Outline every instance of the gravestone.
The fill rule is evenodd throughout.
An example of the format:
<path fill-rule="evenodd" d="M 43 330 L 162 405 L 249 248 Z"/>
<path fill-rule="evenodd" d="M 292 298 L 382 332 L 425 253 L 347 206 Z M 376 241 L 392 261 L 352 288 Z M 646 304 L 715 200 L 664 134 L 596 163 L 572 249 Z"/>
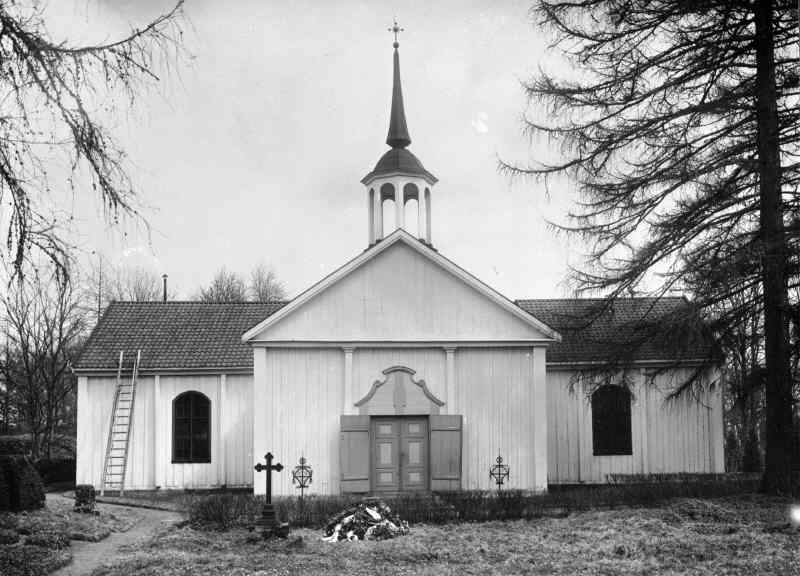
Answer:
<path fill-rule="evenodd" d="M 266 500 L 262 510 L 262 516 L 255 524 L 261 528 L 263 538 L 279 537 L 284 538 L 288 537 L 289 529 L 288 523 L 280 523 L 277 517 L 277 513 L 272 502 L 272 484 L 271 475 L 273 470 L 279 472 L 283 470 L 282 464 L 278 463 L 274 465 L 271 463 L 274 457 L 270 451 L 265 456 L 266 466 L 258 462 L 254 467 L 257 472 L 266 471 Z"/>

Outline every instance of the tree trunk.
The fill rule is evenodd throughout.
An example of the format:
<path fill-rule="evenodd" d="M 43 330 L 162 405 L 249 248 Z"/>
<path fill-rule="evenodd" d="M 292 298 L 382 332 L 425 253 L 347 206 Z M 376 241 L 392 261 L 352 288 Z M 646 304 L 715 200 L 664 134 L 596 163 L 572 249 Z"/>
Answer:
<path fill-rule="evenodd" d="M 781 191 L 781 175 L 774 51 L 773 8 L 771 0 L 757 0 L 755 4 L 756 102 L 758 133 L 760 215 L 762 256 L 762 272 L 766 377 L 766 448 L 763 490 L 769 493 L 789 493 L 791 489 L 792 453 L 792 403 L 788 340 L 788 298 L 786 272 L 787 250 L 784 230 Z"/>

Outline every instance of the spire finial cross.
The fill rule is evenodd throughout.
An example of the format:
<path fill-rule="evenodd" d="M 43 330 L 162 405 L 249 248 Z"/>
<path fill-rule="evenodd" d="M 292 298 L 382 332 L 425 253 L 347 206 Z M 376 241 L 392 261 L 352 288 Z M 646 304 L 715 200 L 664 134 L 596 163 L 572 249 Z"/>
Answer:
<path fill-rule="evenodd" d="M 393 48 L 399 48 L 398 36 L 399 32 L 403 32 L 405 29 L 400 27 L 395 19 L 393 26 L 387 30 L 394 33 L 394 39 Z"/>

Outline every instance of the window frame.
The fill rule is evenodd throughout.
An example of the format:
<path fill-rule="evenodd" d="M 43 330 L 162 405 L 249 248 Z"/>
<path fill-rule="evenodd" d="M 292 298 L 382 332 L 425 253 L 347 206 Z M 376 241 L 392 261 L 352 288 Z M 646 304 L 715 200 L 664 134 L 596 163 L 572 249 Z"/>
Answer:
<path fill-rule="evenodd" d="M 188 390 L 176 395 L 172 402 L 172 440 L 171 463 L 176 464 L 206 464 L 211 463 L 212 437 L 212 402 L 208 396 L 196 390 Z M 188 417 L 180 417 L 180 419 L 189 422 L 189 432 L 188 437 L 189 441 L 188 456 L 177 456 L 177 436 L 176 432 L 178 423 L 177 408 L 179 402 L 189 398 Z M 194 427 L 196 423 L 206 422 L 207 438 L 203 442 L 207 444 L 207 457 L 195 457 L 195 446 Z M 194 414 L 194 398 L 206 401 L 208 408 L 208 418 L 202 418 Z"/>
<path fill-rule="evenodd" d="M 596 389 L 591 395 L 591 410 L 592 452 L 593 456 L 629 456 L 633 455 L 632 436 L 632 393 L 626 387 L 612 384 L 606 384 Z M 604 395 L 613 394 L 614 403 L 608 406 L 608 399 L 604 399 L 606 403 L 602 410 L 598 410 L 599 398 L 598 393 Z M 608 422 L 613 423 L 610 427 Z"/>

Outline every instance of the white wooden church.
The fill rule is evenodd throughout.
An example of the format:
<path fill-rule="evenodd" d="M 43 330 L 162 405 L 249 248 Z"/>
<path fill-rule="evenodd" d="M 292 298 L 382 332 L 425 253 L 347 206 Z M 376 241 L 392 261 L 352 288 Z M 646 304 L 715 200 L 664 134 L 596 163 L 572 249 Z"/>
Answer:
<path fill-rule="evenodd" d="M 74 368 L 78 376 L 77 482 L 116 489 L 167 489 L 253 486 L 256 493 L 264 492 L 264 477 L 253 469 L 269 450 L 286 468 L 272 477 L 276 494 L 296 494 L 290 472 L 301 456 L 313 467 L 312 493 L 428 491 L 493 488 L 489 470 L 499 455 L 511 471 L 504 487 L 541 491 L 554 484 L 605 483 L 612 474 L 724 472 L 722 400 L 712 372 L 701 392 L 669 403 L 664 400 L 678 378 L 697 364 L 687 357 L 677 366 L 664 346 L 646 342 L 631 355 L 625 385 L 571 386 L 575 376 L 603 362 L 610 344 L 632 320 L 666 318 L 688 303 L 680 298 L 619 300 L 601 321 L 576 331 L 575 320 L 597 301 L 569 299 L 511 301 L 435 250 L 431 234 L 435 178 L 411 152 L 400 83 L 398 45 L 395 41 L 393 90 L 386 152 L 362 181 L 366 190 L 369 248 L 290 301 L 261 303 L 117 302 L 107 308 Z M 403 219 L 407 201 L 418 203 L 417 230 L 407 230 Z M 384 236 L 384 202 L 394 202 L 396 230 Z"/>

